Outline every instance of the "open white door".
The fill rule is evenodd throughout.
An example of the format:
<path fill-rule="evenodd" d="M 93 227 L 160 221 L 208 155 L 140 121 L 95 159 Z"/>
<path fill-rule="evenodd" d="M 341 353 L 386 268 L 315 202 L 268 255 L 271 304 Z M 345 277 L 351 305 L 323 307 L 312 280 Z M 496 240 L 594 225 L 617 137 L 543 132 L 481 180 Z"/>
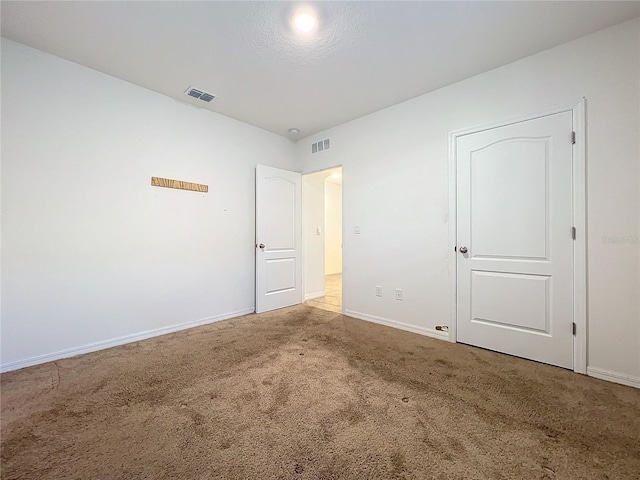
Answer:
<path fill-rule="evenodd" d="M 568 111 L 457 137 L 457 162 L 457 341 L 567 368 L 573 368 L 573 260 L 574 242 L 572 236 L 572 112 Z"/>
<path fill-rule="evenodd" d="M 303 296 L 302 277 L 301 174 L 262 165 L 257 165 L 256 170 L 256 312 L 259 313 L 302 303 Z"/>

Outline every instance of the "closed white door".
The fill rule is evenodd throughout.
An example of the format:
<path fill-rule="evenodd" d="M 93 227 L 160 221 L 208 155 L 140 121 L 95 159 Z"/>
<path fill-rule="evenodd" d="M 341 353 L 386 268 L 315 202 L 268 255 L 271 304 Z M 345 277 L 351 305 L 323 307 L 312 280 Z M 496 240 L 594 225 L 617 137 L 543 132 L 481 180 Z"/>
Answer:
<path fill-rule="evenodd" d="M 573 252 L 572 221 L 572 112 L 564 112 L 458 137 L 456 141 L 457 189 L 457 341 L 566 368 L 573 368 Z"/>
<path fill-rule="evenodd" d="M 256 169 L 256 312 L 259 313 L 301 303 L 303 298 L 301 253 L 302 239 L 301 214 L 301 174 L 266 166 L 258 165 Z"/>

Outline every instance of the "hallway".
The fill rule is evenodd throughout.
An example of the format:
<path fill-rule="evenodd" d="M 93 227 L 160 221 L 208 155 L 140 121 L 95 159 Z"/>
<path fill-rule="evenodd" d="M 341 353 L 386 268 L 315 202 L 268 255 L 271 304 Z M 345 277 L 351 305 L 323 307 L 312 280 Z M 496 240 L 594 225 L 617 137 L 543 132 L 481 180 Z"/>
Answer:
<path fill-rule="evenodd" d="M 305 304 L 311 306 L 325 310 L 340 313 L 342 312 L 342 274 L 338 273 L 338 274 L 329 275 L 325 276 L 325 296 L 306 301 Z"/>

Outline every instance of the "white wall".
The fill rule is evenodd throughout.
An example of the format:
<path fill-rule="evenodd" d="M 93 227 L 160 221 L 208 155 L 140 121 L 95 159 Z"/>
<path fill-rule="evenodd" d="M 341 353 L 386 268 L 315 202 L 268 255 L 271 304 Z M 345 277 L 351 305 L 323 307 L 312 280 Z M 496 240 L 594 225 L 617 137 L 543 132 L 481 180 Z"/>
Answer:
<path fill-rule="evenodd" d="M 324 187 L 325 191 L 324 205 L 325 215 L 324 221 L 325 247 L 325 275 L 338 274 L 342 272 L 342 185 L 333 182 L 330 177 L 325 179 Z"/>
<path fill-rule="evenodd" d="M 558 105 L 576 104 L 582 96 L 587 97 L 588 239 L 588 362 L 590 374 L 613 377 L 640 386 L 640 245 L 632 240 L 640 235 L 640 19 L 634 20 L 530 57 L 315 135 L 298 142 L 297 154 L 306 172 L 342 164 L 344 173 L 343 190 L 345 223 L 344 242 L 344 304 L 346 311 L 364 318 L 401 322 L 407 328 L 433 335 L 435 325 L 451 323 L 452 296 L 448 268 L 453 246 L 448 239 L 448 133 L 453 131 L 536 113 Z M 331 136 L 332 150 L 310 157 L 310 143 Z M 392 289 L 404 289 L 404 302 L 394 301 Z M 632 238 L 626 243 L 607 243 L 605 237 Z M 375 298 L 375 285 L 384 286 L 384 297 Z M 360 224 L 361 235 L 354 235 L 354 225 Z"/>
<path fill-rule="evenodd" d="M 2 38 L 2 369 L 7 369 L 128 340 L 185 324 L 242 314 L 254 309 L 254 167 L 258 163 L 294 170 L 294 145 L 284 138 L 228 118 L 180 102 Z M 151 175 L 209 184 L 209 194 L 150 187 Z"/>
<path fill-rule="evenodd" d="M 304 280 L 305 300 L 325 296 L 325 252 L 324 229 L 324 185 L 326 172 L 317 172 L 303 176 L 303 224 L 304 232 L 303 236 L 304 246 Z"/>
<path fill-rule="evenodd" d="M 2 38 L 2 369 L 53 358 L 61 352 L 115 343 L 190 322 L 233 315 L 253 309 L 254 209 L 253 169 L 256 162 L 296 170 L 292 146 L 286 139 L 171 99 Z M 299 141 L 296 156 L 306 172 L 344 165 L 344 303 L 347 310 L 363 317 L 393 320 L 423 333 L 435 334 L 434 326 L 451 322 L 449 275 L 447 140 L 450 131 L 512 118 L 587 98 L 589 361 L 591 374 L 613 373 L 640 386 L 640 244 L 640 162 L 640 20 L 636 19 Z M 210 185 L 207 195 L 148 186 L 152 175 L 183 179 Z M 333 149 L 310 158 L 310 143 L 331 136 Z M 392 289 L 404 288 L 404 302 L 393 300 Z M 375 284 L 384 286 L 384 298 L 375 298 Z M 362 234 L 352 234 L 357 223 Z"/>

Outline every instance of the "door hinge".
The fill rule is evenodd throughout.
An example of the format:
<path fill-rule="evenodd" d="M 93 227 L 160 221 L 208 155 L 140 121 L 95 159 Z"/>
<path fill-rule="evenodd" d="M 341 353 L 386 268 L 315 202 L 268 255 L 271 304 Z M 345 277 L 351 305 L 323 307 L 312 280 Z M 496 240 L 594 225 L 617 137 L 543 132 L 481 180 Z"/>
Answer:
<path fill-rule="evenodd" d="M 572 227 L 572 239 L 576 241 L 577 235 L 576 227 Z"/>
<path fill-rule="evenodd" d="M 574 144 L 576 143 L 576 133 L 577 132 L 573 131 L 571 133 L 571 143 Z"/>
<path fill-rule="evenodd" d="M 576 335 L 576 324 L 574 321 L 572 324 L 572 331 L 573 335 Z"/>

